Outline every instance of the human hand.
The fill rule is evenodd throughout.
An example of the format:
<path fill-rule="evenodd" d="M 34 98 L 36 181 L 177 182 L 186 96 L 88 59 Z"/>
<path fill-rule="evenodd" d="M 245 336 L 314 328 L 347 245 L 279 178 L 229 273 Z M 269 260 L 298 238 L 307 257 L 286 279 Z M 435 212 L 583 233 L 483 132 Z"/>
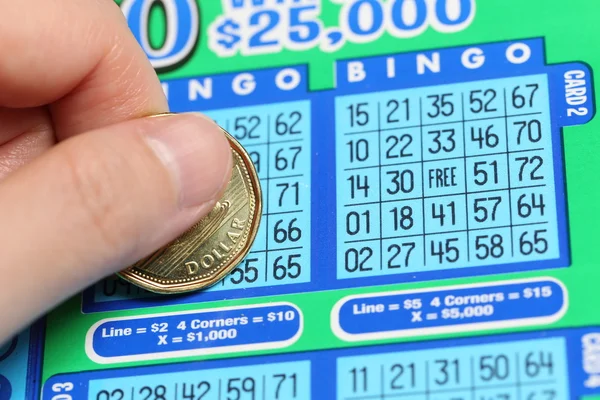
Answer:
<path fill-rule="evenodd" d="M 0 281 L 3 285 L 0 295 L 3 322 L 0 326 L 0 344 L 57 304 L 96 281 L 126 267 L 177 237 L 210 211 L 224 190 L 231 173 L 231 150 L 225 137 L 211 120 L 196 114 L 146 117 L 168 111 L 168 106 L 157 76 L 132 35 L 118 6 L 111 0 L 60 1 L 56 0 L 23 0 L 3 3 L 0 20 L 0 117 Z"/>

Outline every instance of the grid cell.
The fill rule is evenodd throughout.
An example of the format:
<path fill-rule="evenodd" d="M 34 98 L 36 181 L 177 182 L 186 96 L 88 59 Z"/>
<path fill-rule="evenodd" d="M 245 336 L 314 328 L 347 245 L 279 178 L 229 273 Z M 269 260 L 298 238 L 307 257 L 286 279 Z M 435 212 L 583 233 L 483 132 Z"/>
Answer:
<path fill-rule="evenodd" d="M 381 132 L 380 142 L 381 153 L 380 155 L 381 165 L 393 165 L 416 162 L 422 160 L 421 149 L 421 139 L 420 127 L 414 128 L 396 129 Z M 377 138 L 376 134 L 371 137 Z"/>
<path fill-rule="evenodd" d="M 388 238 L 419 235 L 423 235 L 423 219 L 422 202 L 419 198 L 418 200 L 412 200 L 383 203 L 381 207 L 382 238 Z"/>
<path fill-rule="evenodd" d="M 466 156 L 477 156 L 487 154 L 504 153 L 507 151 L 506 128 L 506 122 L 505 118 L 495 118 L 491 119 L 479 120 L 465 122 L 465 152 Z"/>

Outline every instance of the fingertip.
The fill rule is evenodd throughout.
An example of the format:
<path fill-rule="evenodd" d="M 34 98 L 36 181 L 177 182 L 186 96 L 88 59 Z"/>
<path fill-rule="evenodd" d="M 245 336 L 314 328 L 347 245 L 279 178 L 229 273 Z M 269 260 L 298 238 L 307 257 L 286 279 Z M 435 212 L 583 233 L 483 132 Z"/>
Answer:
<path fill-rule="evenodd" d="M 187 114 L 165 114 L 154 120 L 155 125 L 150 129 L 146 131 L 146 137 L 149 145 L 167 168 L 179 191 L 179 201 L 180 207 L 185 208 L 201 206 L 208 202 L 214 203 L 225 190 L 231 177 L 232 162 L 232 152 L 230 144 L 223 131 L 217 124 L 205 115 L 197 113 Z"/>

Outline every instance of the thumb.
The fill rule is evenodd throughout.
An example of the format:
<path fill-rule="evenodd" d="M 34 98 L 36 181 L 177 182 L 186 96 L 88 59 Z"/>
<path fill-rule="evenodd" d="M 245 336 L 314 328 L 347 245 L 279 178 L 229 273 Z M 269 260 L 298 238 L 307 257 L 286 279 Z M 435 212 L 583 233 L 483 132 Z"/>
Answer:
<path fill-rule="evenodd" d="M 0 292 L 0 307 L 4 310 L 3 322 L 0 326 L 0 343 L 53 306 L 98 280 L 128 266 L 176 238 L 211 210 L 229 182 L 232 166 L 232 151 L 226 138 L 218 126 L 207 118 L 198 114 L 176 115 L 172 114 L 128 121 L 73 137 L 59 144 L 0 183 L 0 242 L 3 248 L 0 264 L 1 281 L 7 283 Z"/>

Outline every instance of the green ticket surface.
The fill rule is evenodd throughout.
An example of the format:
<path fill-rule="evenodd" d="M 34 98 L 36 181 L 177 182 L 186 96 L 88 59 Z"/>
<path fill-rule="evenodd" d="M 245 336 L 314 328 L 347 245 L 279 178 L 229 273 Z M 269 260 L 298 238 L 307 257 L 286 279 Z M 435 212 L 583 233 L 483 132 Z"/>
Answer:
<path fill-rule="evenodd" d="M 0 350 L 0 399 L 190 400 L 309 399 L 547 400 L 600 398 L 600 325 L 596 233 L 600 215 L 596 212 L 599 141 L 594 74 L 600 66 L 596 28 L 600 7 L 591 0 L 125 0 L 118 2 L 135 37 L 158 72 L 173 112 L 204 111 L 241 142 L 255 162 L 263 191 L 263 215 L 257 239 L 246 259 L 218 284 L 200 293 L 159 297 L 111 276 L 87 289 L 48 314 L 43 321 Z"/>

